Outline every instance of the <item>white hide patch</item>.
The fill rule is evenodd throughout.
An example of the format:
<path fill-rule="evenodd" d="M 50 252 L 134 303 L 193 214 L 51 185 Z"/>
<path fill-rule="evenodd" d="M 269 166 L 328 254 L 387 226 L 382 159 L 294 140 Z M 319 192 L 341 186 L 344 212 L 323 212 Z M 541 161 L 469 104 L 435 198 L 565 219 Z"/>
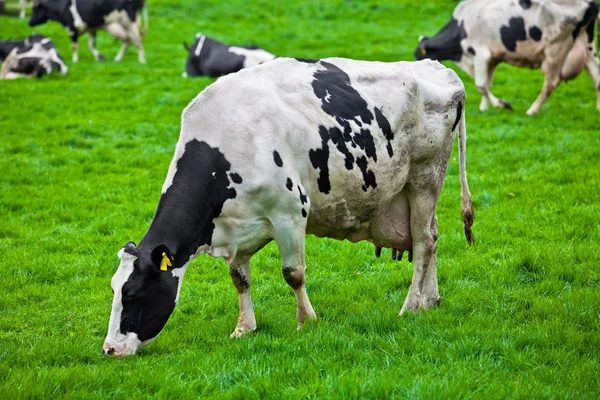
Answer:
<path fill-rule="evenodd" d="M 195 50 L 194 53 L 195 56 L 199 56 L 205 41 L 206 37 L 207 36 L 201 35 L 200 34 L 200 39 L 198 45 L 197 45 Z"/>
<path fill-rule="evenodd" d="M 194 257 L 195 256 L 191 256 L 189 261 L 186 264 L 179 268 L 175 268 L 172 270 L 172 274 L 174 277 L 178 279 L 178 287 L 175 301 L 176 305 L 177 303 L 182 285 L 183 279 L 189 263 Z"/>
<path fill-rule="evenodd" d="M 75 1 L 73 1 L 69 7 L 69 11 L 70 11 L 74 21 L 74 25 L 78 32 L 81 33 L 85 32 L 87 28 L 87 24 L 83 21 L 76 7 Z"/>
<path fill-rule="evenodd" d="M 114 10 L 104 17 L 105 24 L 108 25 L 112 23 L 116 23 L 121 25 L 123 26 L 127 26 L 129 22 L 129 18 L 125 10 Z"/>
<path fill-rule="evenodd" d="M 111 280 L 111 287 L 114 292 L 111 315 L 109 325 L 107 336 L 105 341 L 115 347 L 118 354 L 118 349 L 123 349 L 124 344 L 133 345 L 135 341 L 127 336 L 120 333 L 120 326 L 121 316 L 123 308 L 122 303 L 122 287 L 133 272 L 134 268 L 134 262 L 136 257 L 128 253 L 121 249 L 118 254 L 121 262 L 116 272 Z M 137 338 L 137 334 L 135 334 L 137 342 L 136 349 L 140 342 Z"/>
<path fill-rule="evenodd" d="M 228 47 L 228 51 L 234 54 L 245 57 L 244 63 L 243 67 L 246 68 L 261 64 L 265 62 L 270 61 L 276 58 L 274 55 L 265 50 L 261 49 L 249 49 L 233 46 Z"/>

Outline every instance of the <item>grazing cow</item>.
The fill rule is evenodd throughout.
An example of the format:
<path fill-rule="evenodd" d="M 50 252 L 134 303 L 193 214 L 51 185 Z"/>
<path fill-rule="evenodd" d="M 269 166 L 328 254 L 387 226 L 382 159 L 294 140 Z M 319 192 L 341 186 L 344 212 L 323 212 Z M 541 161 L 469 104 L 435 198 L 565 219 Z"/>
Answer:
<path fill-rule="evenodd" d="M 595 0 L 557 0 L 551 1 L 529 0 L 467 0 L 460 3 L 454 11 L 451 21 L 433 38 L 422 37 L 415 52 L 416 59 L 453 60 L 474 79 L 481 96 L 480 110 L 487 110 L 489 101 L 495 107 L 512 109 L 511 104 L 495 97 L 490 90 L 495 67 L 502 61 L 516 66 L 542 69 L 545 79 L 541 93 L 528 110 L 527 115 L 536 114 L 560 82 L 575 78 L 585 66 L 597 90 L 597 107 L 600 112 L 600 62 L 595 52 L 593 34 L 599 7 Z"/>
<path fill-rule="evenodd" d="M 51 39 L 39 34 L 34 34 L 25 39 L 10 41 L 0 42 L 0 60 L 4 61 L 0 72 L 0 79 L 14 79 L 20 77 L 40 77 L 45 74 L 49 74 L 58 70 L 61 74 L 66 75 L 68 69 L 59 53 L 56 49 Z"/>
<path fill-rule="evenodd" d="M 139 28 L 141 22 L 140 11 L 144 6 L 146 0 L 61 0 L 57 1 L 47 0 L 35 0 L 32 9 L 33 10 L 29 25 L 34 26 L 45 23 L 49 20 L 59 21 L 71 36 L 73 52 L 73 61 L 78 62 L 78 37 L 88 31 L 89 35 L 88 45 L 96 60 L 106 59 L 96 48 L 96 31 L 101 30 L 107 30 L 114 38 L 122 41 L 122 46 L 115 59 L 120 62 L 132 41 L 137 48 L 139 63 L 145 63 L 145 55 L 142 43 L 142 37 L 147 29 L 148 23 L 147 13 L 145 13 L 146 25 L 141 34 Z"/>
<path fill-rule="evenodd" d="M 183 112 L 181 132 L 153 221 L 139 245 L 130 242 L 119 251 L 120 264 L 111 282 L 114 296 L 107 338 L 104 344 L 104 354 L 129 355 L 156 338 L 174 310 L 188 262 L 201 254 L 224 258 L 230 266 L 230 274 L 239 296 L 240 314 L 232 338 L 257 329 L 250 292 L 250 258 L 273 239 L 281 252 L 283 277 L 296 294 L 298 328 L 306 318 L 317 318 L 305 290 L 305 234 L 355 242 L 367 240 L 381 247 L 413 251 L 415 266 L 411 287 L 400 313 L 434 306 L 440 301 L 437 279 L 437 249 L 438 227 L 435 211 L 457 131 L 459 138 L 459 158 L 464 228 L 468 242 L 472 242 L 473 209 L 466 177 L 466 134 L 464 108 L 465 94 L 463 84 L 453 71 L 434 61 L 383 63 L 334 58 L 318 60 L 280 58 L 268 63 L 225 76 L 199 94 Z"/>
<path fill-rule="evenodd" d="M 186 71 L 182 76 L 187 77 L 202 76 L 217 77 L 236 72 L 242 69 L 258 65 L 276 58 L 276 56 L 256 46 L 231 46 L 204 35 L 197 33 L 195 42 L 190 46 L 184 42 L 184 46 L 189 53 L 186 64 Z"/>

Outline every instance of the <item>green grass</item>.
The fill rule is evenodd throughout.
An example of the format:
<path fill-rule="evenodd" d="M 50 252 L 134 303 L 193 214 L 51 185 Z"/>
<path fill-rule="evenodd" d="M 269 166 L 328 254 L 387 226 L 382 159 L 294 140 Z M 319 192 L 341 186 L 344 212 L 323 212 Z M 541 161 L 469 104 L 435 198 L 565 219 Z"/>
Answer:
<path fill-rule="evenodd" d="M 95 63 L 84 38 L 80 39 L 80 63 L 70 65 L 69 75 L 0 83 L 0 398 L 199 398 L 600 398 L 600 149 L 600 115 L 595 110 L 595 90 L 586 74 L 556 90 L 538 117 L 523 114 L 541 90 L 542 73 L 501 65 L 495 78 L 495 95 L 513 102 L 516 111 L 478 112 L 479 97 L 472 81 L 461 72 L 467 87 L 468 173 L 475 206 L 477 247 L 469 249 L 462 235 L 457 153 L 453 153 L 439 207 L 439 281 L 443 304 L 435 309 L 397 318 L 412 277 L 412 264 L 374 257 L 372 245 L 307 238 L 308 291 L 320 319 L 296 333 L 294 295 L 281 276 L 278 250 L 272 243 L 253 259 L 253 295 L 260 332 L 237 341 L 228 338 L 237 321 L 237 296 L 224 261 L 200 256 L 188 271 L 176 311 L 158 339 L 136 356 L 119 360 L 100 355 L 112 301 L 110 279 L 117 266 L 116 251 L 129 240 L 139 241 L 149 226 L 178 136 L 181 111 L 212 79 L 181 79 L 186 56 L 181 41 L 191 41 L 198 30 L 230 43 L 258 44 L 279 55 L 318 58 L 332 55 L 379 61 L 411 60 L 418 34 L 433 34 L 448 20 L 455 3 L 441 0 L 269 2 L 151 0 L 150 30 L 145 42 L 148 65 L 139 65 L 133 48 L 121 63 Z M 52 37 L 66 60 L 71 57 L 68 35 L 53 22 L 35 30 Z M 24 21 L 0 16 L 0 37 L 23 37 L 31 32 Z M 101 32 L 97 46 L 108 58 L 114 58 L 120 45 Z"/>

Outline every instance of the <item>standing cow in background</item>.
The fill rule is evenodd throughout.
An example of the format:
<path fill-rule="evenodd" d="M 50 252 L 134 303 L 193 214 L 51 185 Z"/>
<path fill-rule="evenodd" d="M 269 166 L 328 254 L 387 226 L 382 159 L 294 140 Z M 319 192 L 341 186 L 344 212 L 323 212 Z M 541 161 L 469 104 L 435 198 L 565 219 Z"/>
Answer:
<path fill-rule="evenodd" d="M 238 71 L 242 69 L 258 65 L 276 58 L 276 56 L 256 46 L 234 46 L 223 43 L 200 33 L 198 33 L 194 42 L 191 47 L 184 42 L 184 46 L 189 53 L 186 63 L 186 70 L 184 77 L 206 76 L 213 77 L 217 77 Z"/>
<path fill-rule="evenodd" d="M 26 0 L 19 0 L 19 4 L 20 12 L 19 17 L 22 19 L 26 17 Z"/>
<path fill-rule="evenodd" d="M 53 43 L 51 39 L 39 34 L 34 34 L 25 39 L 20 40 L 0 42 L 0 59 L 3 63 L 0 72 L 0 79 L 13 79 L 21 77 L 40 77 L 58 70 L 63 76 L 67 74 L 68 69 Z"/>
<path fill-rule="evenodd" d="M 316 316 L 305 288 L 305 234 L 357 242 L 365 240 L 381 247 L 413 251 L 415 265 L 412 283 L 400 313 L 430 308 L 439 303 L 437 272 L 438 226 L 436 208 L 457 133 L 464 228 L 466 239 L 472 243 L 473 209 L 466 176 L 466 129 L 464 109 L 465 88 L 455 72 L 433 61 L 387 63 L 359 61 L 338 58 L 315 60 L 282 58 L 220 78 L 196 97 L 183 112 L 180 136 L 151 226 L 137 247 L 132 241 L 119 251 L 121 262 L 111 282 L 114 295 L 108 333 L 104 345 L 105 354 L 130 355 L 157 337 L 174 310 L 189 261 L 202 254 L 224 258 L 230 267 L 230 276 L 238 292 L 240 313 L 232 338 L 257 330 L 250 292 L 250 258 L 273 239 L 281 252 L 283 278 L 296 294 L 298 327 Z"/>
<path fill-rule="evenodd" d="M 528 110 L 527 115 L 536 114 L 560 82 L 575 78 L 586 67 L 597 91 L 597 108 L 600 112 L 600 62 L 595 52 L 593 33 L 599 7 L 595 0 L 467 0 L 460 3 L 454 11 L 452 20 L 433 38 L 422 37 L 414 54 L 417 59 L 453 60 L 474 79 L 477 87 L 482 96 L 480 110 L 487 110 L 489 101 L 495 107 L 513 109 L 511 104 L 495 97 L 490 90 L 495 68 L 502 61 L 516 66 L 542 69 L 545 79 L 541 93 Z"/>
<path fill-rule="evenodd" d="M 139 29 L 141 22 L 140 12 L 146 0 L 34 0 L 32 10 L 33 10 L 29 25 L 34 26 L 53 20 L 59 22 L 65 27 L 71 38 L 73 50 L 73 61 L 78 62 L 78 37 L 88 31 L 89 35 L 88 45 L 96 60 L 106 59 L 95 47 L 96 34 L 97 30 L 107 30 L 114 38 L 123 41 L 122 46 L 115 59 L 117 62 L 121 60 L 130 44 L 133 43 L 137 47 L 139 63 L 146 63 L 142 41 L 142 37 L 147 29 L 148 23 L 147 13 L 145 13 L 146 26 L 141 33 Z"/>

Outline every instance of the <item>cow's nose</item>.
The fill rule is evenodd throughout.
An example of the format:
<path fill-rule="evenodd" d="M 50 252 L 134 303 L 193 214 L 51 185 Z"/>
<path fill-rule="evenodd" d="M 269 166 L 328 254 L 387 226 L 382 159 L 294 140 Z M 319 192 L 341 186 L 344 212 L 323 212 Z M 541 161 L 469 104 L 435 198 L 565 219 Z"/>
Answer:
<path fill-rule="evenodd" d="M 111 347 L 107 349 L 104 349 L 104 354 L 107 355 L 112 355 L 114 353 L 115 349 Z"/>

